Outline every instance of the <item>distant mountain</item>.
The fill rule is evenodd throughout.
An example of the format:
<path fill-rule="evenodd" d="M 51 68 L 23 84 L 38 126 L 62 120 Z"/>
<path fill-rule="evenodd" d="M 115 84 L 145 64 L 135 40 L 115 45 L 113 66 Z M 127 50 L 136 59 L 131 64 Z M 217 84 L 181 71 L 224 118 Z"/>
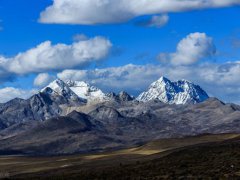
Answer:
<path fill-rule="evenodd" d="M 118 94 L 116 94 L 112 92 L 111 93 L 107 93 L 106 95 L 110 100 L 114 100 L 118 102 L 124 102 L 131 101 L 135 99 L 134 97 L 129 95 L 127 92 L 123 91 L 122 91 Z"/>
<path fill-rule="evenodd" d="M 103 91 L 98 88 L 87 83 L 83 81 L 75 81 L 67 80 L 65 82 L 70 89 L 80 98 L 85 100 L 86 102 L 90 102 L 94 101 L 99 102 L 109 100 L 109 98 Z"/>
<path fill-rule="evenodd" d="M 83 102 L 85 100 L 81 98 L 71 90 L 69 86 L 63 81 L 59 79 L 56 79 L 47 86 L 40 91 L 40 92 L 49 95 L 47 96 L 56 97 L 60 97 L 64 98 L 65 101 L 62 102 L 65 103 L 73 104 L 77 103 L 81 101 Z"/>
<path fill-rule="evenodd" d="M 104 93 L 102 90 L 83 81 L 75 81 L 69 80 L 63 81 L 59 79 L 57 79 L 41 90 L 41 92 L 47 92 L 54 95 L 55 94 L 66 97 L 67 98 L 71 101 L 74 101 L 79 100 L 84 102 L 93 103 L 91 102 L 98 103 L 106 101 L 116 101 L 120 102 L 129 101 L 133 100 L 134 98 L 127 93 L 128 92 L 123 91 L 118 94 L 112 93 Z"/>
<path fill-rule="evenodd" d="M 86 105 L 86 103 L 95 104 L 100 104 L 104 102 L 109 102 L 122 103 L 135 100 L 128 93 L 123 91 L 118 94 L 112 93 L 105 93 L 97 87 L 92 86 L 85 82 L 68 80 L 64 82 L 60 79 L 56 79 L 38 93 L 26 100 L 16 98 L 6 103 L 0 104 L 0 129 L 4 129 L 17 123 L 32 121 L 42 121 L 63 115 L 65 115 L 73 110 Z M 195 104 L 206 100 L 209 96 L 200 87 L 187 81 L 182 81 L 172 82 L 166 78 L 162 77 L 157 81 L 152 83 L 147 92 L 142 93 L 137 99 L 137 100 L 145 102 L 157 99 L 164 103 L 171 104 Z"/>
<path fill-rule="evenodd" d="M 173 82 L 168 79 L 164 77 L 161 77 L 160 79 L 152 83 L 146 92 L 141 93 L 137 98 L 137 100 L 145 102 L 152 100 L 157 99 L 163 102 L 163 103 L 172 104 L 194 104 L 202 102 L 209 98 L 208 94 L 199 86 L 192 83 L 186 80 L 180 80 L 176 82 Z"/>
<path fill-rule="evenodd" d="M 141 93 L 136 100 L 145 102 L 157 99 L 164 103 L 171 104 L 194 104 L 202 102 L 209 98 L 207 94 L 201 87 L 190 82 L 186 80 L 180 80 L 176 82 L 173 82 L 168 79 L 162 76 L 160 79 L 152 83 L 146 92 Z M 57 79 L 52 82 L 47 86 L 40 91 L 46 93 L 47 93 L 54 97 L 55 96 L 59 96 L 63 97 L 68 100 L 68 104 L 73 104 L 78 101 L 87 102 L 93 102 L 97 103 L 107 101 L 116 101 L 121 102 L 134 100 L 134 98 L 127 93 L 128 92 L 123 91 L 118 94 L 112 93 L 105 93 L 100 89 L 87 83 L 83 81 L 76 81 L 68 80 L 64 81 Z"/>
<path fill-rule="evenodd" d="M 56 80 L 36 94 L 26 100 L 17 98 L 10 101 L 6 103 L 0 105 L 0 129 L 4 129 L 4 127 L 8 127 L 18 123 L 30 121 L 43 121 L 50 118 L 60 116 L 65 108 L 75 106 L 80 106 L 85 103 L 66 86 L 64 84 L 61 80 Z"/>
<path fill-rule="evenodd" d="M 95 104 L 107 101 L 114 101 L 119 102 L 132 100 L 132 97 L 125 92 L 121 92 L 120 94 L 112 96 L 104 93 L 99 89 L 84 82 L 74 81 L 69 81 L 71 80 L 65 82 L 59 79 L 56 79 L 33 96 L 26 100 L 17 98 L 10 101 L 6 103 L 0 104 L 0 130 L 11 126 L 20 123 L 30 121 L 42 121 L 63 115 L 66 115 L 65 110 L 72 107 L 78 107 L 86 105 L 86 103 L 94 102 Z"/>
<path fill-rule="evenodd" d="M 150 101 L 146 102 L 130 101 L 124 103 L 106 102 L 98 104 L 89 112 L 87 108 L 85 112 L 80 113 L 75 111 L 66 116 L 51 118 L 47 120 L 33 123 L 33 121 L 23 122 L 10 127 L 0 132 L 0 152 L 20 152 L 24 154 L 41 155 L 53 155 L 73 153 L 99 151 L 115 149 L 134 146 L 156 139 L 179 137 L 203 134 L 236 133 L 240 133 L 240 107 L 236 105 L 226 104 L 215 98 L 210 98 L 204 102 L 195 105 L 189 104 L 184 106 L 170 105 L 163 103 L 158 100 Z"/>
<path fill-rule="evenodd" d="M 20 152 L 24 154 L 56 155 L 61 154 L 108 150 L 134 146 L 156 139 L 187 136 L 208 133 L 240 133 L 240 106 L 232 104 L 226 104 L 215 98 L 209 98 L 206 92 L 199 86 L 185 80 L 173 82 L 162 76 L 159 80 L 151 84 L 148 90 L 140 95 L 136 100 L 126 92 L 114 93 L 105 93 L 99 89 L 84 82 L 72 81 L 64 81 L 57 79 L 44 88 L 38 93 L 26 100 L 16 98 L 6 103 L 0 105 L 0 152 Z"/>

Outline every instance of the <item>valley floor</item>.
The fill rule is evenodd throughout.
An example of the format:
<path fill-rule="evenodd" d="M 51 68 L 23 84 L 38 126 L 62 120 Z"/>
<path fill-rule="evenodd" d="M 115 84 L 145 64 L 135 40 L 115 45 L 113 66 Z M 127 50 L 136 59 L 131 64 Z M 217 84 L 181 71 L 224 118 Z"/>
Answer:
<path fill-rule="evenodd" d="M 37 157 L 15 156 L 0 156 L 0 178 L 27 179 L 95 179 L 177 179 L 188 179 L 197 178 L 204 179 L 209 178 L 236 179 L 240 178 L 240 134 L 222 134 L 220 135 L 205 135 L 194 137 L 188 137 L 180 139 L 166 139 L 155 141 L 139 147 L 111 152 L 106 152 L 95 154 L 90 154 L 50 157 Z"/>

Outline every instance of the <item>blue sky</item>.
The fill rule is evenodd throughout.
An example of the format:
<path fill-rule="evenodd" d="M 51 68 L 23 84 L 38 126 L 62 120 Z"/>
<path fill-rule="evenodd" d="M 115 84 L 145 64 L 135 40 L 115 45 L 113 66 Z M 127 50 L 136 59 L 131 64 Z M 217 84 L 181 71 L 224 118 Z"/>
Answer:
<path fill-rule="evenodd" d="M 67 69 L 76 70 L 88 70 L 90 72 L 96 68 L 107 70 L 111 67 L 117 67 L 122 68 L 129 64 L 144 66 L 154 66 L 163 69 L 161 74 L 157 69 L 154 77 L 146 77 L 146 81 L 142 82 L 141 87 L 137 88 L 126 84 L 122 87 L 135 94 L 147 87 L 152 81 L 164 75 L 174 80 L 183 77 L 203 86 L 211 95 L 216 96 L 224 100 L 239 103 L 240 99 L 239 95 L 240 87 L 236 86 L 236 80 L 229 79 L 230 75 L 237 76 L 239 70 L 235 68 L 233 72 L 228 69 L 227 74 L 216 75 L 215 79 L 208 82 L 201 77 L 189 77 L 181 72 L 182 68 L 193 69 L 197 69 L 209 63 L 208 68 L 213 65 L 215 68 L 224 67 L 234 67 L 239 66 L 238 62 L 240 58 L 240 6 L 236 5 L 229 7 L 223 7 L 200 9 L 194 8 L 189 11 L 183 9 L 181 12 L 147 13 L 132 17 L 120 22 L 116 21 L 105 23 L 103 22 L 90 24 L 71 22 L 65 22 L 63 23 L 58 20 L 51 22 L 40 22 L 40 13 L 45 11 L 46 7 L 51 7 L 55 2 L 48 0 L 41 1 L 37 0 L 0 0 L 0 26 L 2 29 L 0 32 L 0 55 L 9 61 L 19 53 L 29 50 L 46 41 L 51 41 L 53 45 L 61 43 L 69 45 L 73 43 L 74 36 L 78 34 L 84 34 L 90 39 L 99 36 L 103 37 L 111 42 L 112 46 L 108 53 L 98 63 L 91 63 L 86 66 L 77 65 L 65 68 L 55 69 L 49 69 L 40 71 L 24 73 L 18 73 L 8 70 L 4 73 L 10 73 L 13 77 L 5 78 L 1 81 L 0 88 L 12 87 L 25 92 L 29 90 L 42 88 L 39 86 L 34 86 L 34 80 L 38 74 L 47 73 L 52 77 L 57 77 L 57 75 Z M 212 38 L 212 42 L 216 48 L 216 52 L 210 56 L 206 56 L 199 58 L 192 64 L 185 64 L 180 67 L 173 66 L 162 61 L 157 58 L 160 53 L 169 54 L 176 52 L 176 48 L 179 42 L 185 38 L 190 34 L 195 32 L 205 33 L 207 37 Z M 160 27 L 152 26 L 143 26 L 137 25 L 150 20 L 153 15 L 161 16 L 163 14 L 167 14 L 169 18 L 168 22 Z M 94 77 L 89 75 L 84 77 L 74 78 L 77 80 L 85 80 L 101 86 L 105 90 L 119 91 L 121 88 L 117 86 L 105 86 L 100 82 L 95 82 L 98 77 L 94 76 L 95 80 L 90 78 Z M 221 88 L 226 86 L 230 87 L 229 93 L 221 91 L 215 92 L 213 87 Z M 232 83 L 212 83 L 223 77 L 228 81 L 232 81 Z M 174 70 L 179 72 L 179 74 L 175 73 L 169 73 Z M 204 76 L 200 73 L 194 75 L 199 76 Z M 117 77 L 123 80 L 128 77 L 121 78 Z M 130 81 L 135 79 L 126 79 Z M 145 79 L 142 75 L 140 78 Z"/>

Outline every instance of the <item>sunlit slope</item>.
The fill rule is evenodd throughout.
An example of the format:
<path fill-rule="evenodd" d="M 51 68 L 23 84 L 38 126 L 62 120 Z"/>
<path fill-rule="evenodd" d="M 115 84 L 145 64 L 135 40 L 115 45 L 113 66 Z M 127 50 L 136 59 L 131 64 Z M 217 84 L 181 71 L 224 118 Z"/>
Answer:
<path fill-rule="evenodd" d="M 123 163 L 123 164 L 127 164 L 137 162 L 142 162 L 159 158 L 163 157 L 176 151 L 179 149 L 194 145 L 201 144 L 217 142 L 222 142 L 226 140 L 230 140 L 236 138 L 240 138 L 240 134 L 223 134 L 219 135 L 205 135 L 194 137 L 189 137 L 178 139 L 166 139 L 154 141 L 138 147 L 116 151 L 110 152 L 105 152 L 96 154 L 76 155 L 67 156 L 47 157 L 35 157 L 13 156 L 4 156 L 0 157 L 0 168 L 2 172 L 9 176 L 15 176 L 19 174 L 29 174 L 34 175 L 35 173 L 40 174 L 44 172 L 52 173 L 56 170 L 60 173 L 66 169 L 73 169 L 77 172 L 83 169 L 86 170 L 93 168 L 104 167 L 109 167 Z"/>

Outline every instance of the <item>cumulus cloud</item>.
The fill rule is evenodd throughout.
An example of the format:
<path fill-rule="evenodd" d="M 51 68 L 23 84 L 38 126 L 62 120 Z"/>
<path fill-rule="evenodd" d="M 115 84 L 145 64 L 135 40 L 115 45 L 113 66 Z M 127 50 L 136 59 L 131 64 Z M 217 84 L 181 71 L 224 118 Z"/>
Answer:
<path fill-rule="evenodd" d="M 0 56 L 0 84 L 5 82 L 6 81 L 11 81 L 15 78 L 15 74 L 8 72 L 4 67 L 6 63 L 6 59 L 4 57 Z"/>
<path fill-rule="evenodd" d="M 211 8 L 215 8 L 231 6 L 240 4 L 239 0 L 174 0 L 53 0 L 53 4 L 46 8 L 40 15 L 39 21 L 43 23 L 49 23 L 72 24 L 83 24 L 87 25 L 98 24 L 115 23 L 119 23 L 124 22 L 139 16 L 146 15 L 150 15 L 167 13 L 187 11 L 200 9 Z"/>
<path fill-rule="evenodd" d="M 229 62 L 221 64 L 209 63 L 203 63 L 192 66 L 183 66 L 161 65 L 155 65 L 151 64 L 145 65 L 139 65 L 129 64 L 124 66 L 90 70 L 65 70 L 57 74 L 58 78 L 65 80 L 72 79 L 70 80 L 86 81 L 102 89 L 107 92 L 111 91 L 118 92 L 122 90 L 125 90 L 136 96 L 146 89 L 150 84 L 161 76 L 165 76 L 172 80 L 186 79 L 200 85 L 203 89 L 207 91 L 210 96 L 218 97 L 220 99 L 227 102 L 232 102 L 240 104 L 240 87 L 239 83 L 240 71 L 240 60 L 235 62 Z M 27 98 L 37 91 L 31 90 L 25 90 L 8 87 L 6 88 L 0 89 L 0 102 L 5 102 L 16 97 Z M 50 75 L 38 75 L 39 82 L 35 84 L 41 84 Z M 43 77 L 41 81 L 41 76 Z"/>
<path fill-rule="evenodd" d="M 44 42 L 38 45 L 38 46 L 27 51 L 19 54 L 14 57 L 10 58 L 5 58 L 7 57 L 0 56 L 0 67 L 5 69 L 6 71 L 18 74 L 24 74 L 38 72 L 42 72 L 54 70 L 61 70 L 66 68 L 85 67 L 89 65 L 100 61 L 107 56 L 112 46 L 111 42 L 107 39 L 103 37 L 96 37 L 91 39 L 75 42 L 69 45 L 65 44 L 58 44 L 54 45 L 49 41 Z"/>
<path fill-rule="evenodd" d="M 78 34 L 74 36 L 73 39 L 75 41 L 84 41 L 89 39 L 87 35 L 83 34 Z"/>
<path fill-rule="evenodd" d="M 0 89 L 0 103 L 4 103 L 15 98 L 21 98 L 25 99 L 28 98 L 36 92 L 35 90 L 24 90 L 16 88 L 11 87 L 8 87 Z"/>
<path fill-rule="evenodd" d="M 50 75 L 47 73 L 41 73 L 39 74 L 38 74 L 36 78 L 34 80 L 34 86 L 41 87 L 43 87 L 47 85 L 56 78 L 55 77 L 55 76 Z"/>
<path fill-rule="evenodd" d="M 136 24 L 140 26 L 149 27 L 157 27 L 159 28 L 167 24 L 169 20 L 169 16 L 166 14 L 158 16 L 152 16 L 151 19 L 147 20 L 138 21 Z"/>
<path fill-rule="evenodd" d="M 69 79 L 74 80 L 82 80 L 87 81 L 100 87 L 106 90 L 112 89 L 113 90 L 118 91 L 126 89 L 126 90 L 130 88 L 132 91 L 136 91 L 136 92 L 146 87 L 146 85 L 149 81 L 156 80 L 161 72 L 161 69 L 156 69 L 154 65 L 138 66 L 130 64 L 127 64 L 129 65 L 118 67 L 108 68 L 104 69 L 86 70 L 66 70 L 60 73 L 58 73 L 58 77 L 65 80 Z M 143 77 L 142 79 L 143 75 L 144 73 L 144 79 Z"/>
<path fill-rule="evenodd" d="M 170 62 L 175 65 L 189 65 L 195 63 L 204 58 L 210 57 L 214 56 L 216 52 L 216 48 L 211 37 L 208 37 L 205 33 L 201 33 L 197 32 L 196 33 L 192 33 L 190 34 L 179 42 L 177 46 L 177 49 L 175 53 L 163 53 L 159 54 L 158 59 L 163 62 Z"/>
<path fill-rule="evenodd" d="M 161 76 L 165 76 L 173 80 L 186 79 L 198 84 L 209 93 L 209 95 L 217 97 L 227 102 L 231 102 L 240 103 L 240 87 L 239 83 L 240 69 L 240 62 L 229 62 L 222 64 L 206 63 L 193 66 L 174 66 L 150 65 L 135 65 L 131 64 L 120 67 L 115 67 L 103 69 L 87 70 L 66 70 L 58 74 L 58 77 L 65 80 L 68 79 L 83 81 L 81 80 L 88 81 L 88 82 L 101 88 L 106 91 L 118 91 L 125 90 L 137 96 L 140 92 L 145 90 L 150 84 L 152 82 L 156 80 Z"/>

